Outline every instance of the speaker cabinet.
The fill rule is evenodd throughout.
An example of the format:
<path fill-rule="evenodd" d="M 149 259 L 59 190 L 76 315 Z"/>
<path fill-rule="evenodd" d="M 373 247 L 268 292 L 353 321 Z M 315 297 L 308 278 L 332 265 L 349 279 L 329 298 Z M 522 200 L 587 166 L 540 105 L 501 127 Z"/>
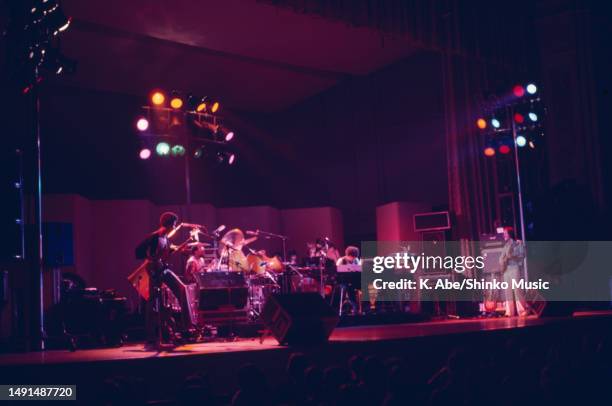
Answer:
<path fill-rule="evenodd" d="M 261 316 L 263 322 L 280 344 L 297 345 L 306 345 L 323 343 L 327 341 L 338 322 L 338 316 L 333 310 L 321 297 L 318 293 L 296 293 L 292 294 L 277 294 L 271 295 L 264 306 Z"/>

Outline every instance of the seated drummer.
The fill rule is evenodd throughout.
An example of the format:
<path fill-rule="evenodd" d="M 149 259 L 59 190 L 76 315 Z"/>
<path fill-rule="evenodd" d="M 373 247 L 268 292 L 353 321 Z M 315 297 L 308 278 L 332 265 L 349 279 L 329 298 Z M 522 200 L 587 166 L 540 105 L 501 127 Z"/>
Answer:
<path fill-rule="evenodd" d="M 359 258 L 360 252 L 358 247 L 354 246 L 347 246 L 345 250 L 345 255 L 339 258 L 336 262 L 336 266 L 345 265 L 361 265 L 361 259 Z"/>

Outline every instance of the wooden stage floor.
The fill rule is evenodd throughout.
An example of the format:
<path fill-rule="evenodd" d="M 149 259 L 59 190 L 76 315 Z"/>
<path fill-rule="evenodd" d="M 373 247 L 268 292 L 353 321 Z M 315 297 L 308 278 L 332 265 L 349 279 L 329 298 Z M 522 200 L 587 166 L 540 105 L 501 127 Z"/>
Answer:
<path fill-rule="evenodd" d="M 448 335 L 499 331 L 551 325 L 562 323 L 570 323 L 576 320 L 597 319 L 605 318 L 612 322 L 612 311 L 574 313 L 572 317 L 531 318 L 480 318 L 433 321 L 406 324 L 386 325 L 376 325 L 336 328 L 330 339 L 330 344 L 335 346 L 354 343 L 366 343 L 405 340 Z M 200 357 L 209 354 L 224 354 L 241 352 L 278 351 L 288 348 L 279 345 L 274 338 L 268 337 L 261 344 L 259 338 L 241 339 L 229 342 L 222 341 L 185 345 L 166 352 L 145 351 L 142 344 L 132 344 L 117 348 L 79 350 L 72 352 L 65 350 L 51 350 L 40 352 L 0 354 L 0 366 L 38 366 L 54 364 L 86 363 L 112 361 L 144 360 L 154 358 L 188 357 L 195 355 Z"/>

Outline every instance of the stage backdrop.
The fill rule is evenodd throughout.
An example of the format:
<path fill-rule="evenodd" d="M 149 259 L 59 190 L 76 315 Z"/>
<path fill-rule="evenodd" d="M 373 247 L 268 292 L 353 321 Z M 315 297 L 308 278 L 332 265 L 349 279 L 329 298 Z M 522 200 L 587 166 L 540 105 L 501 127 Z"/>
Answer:
<path fill-rule="evenodd" d="M 327 207 L 282 210 L 268 206 L 224 208 L 216 208 L 209 204 L 193 204 L 189 207 L 178 205 L 157 206 L 146 200 L 89 200 L 77 195 L 45 195 L 43 217 L 45 222 L 64 223 L 72 225 L 74 263 L 60 268 L 64 271 L 74 272 L 83 278 L 89 286 L 94 286 L 100 289 L 116 289 L 119 294 L 127 296 L 132 306 L 138 304 L 138 297 L 125 278 L 141 263 L 135 258 L 134 249 L 143 238 L 158 227 L 159 215 L 165 211 L 174 211 L 185 221 L 204 225 L 211 230 L 223 223 L 229 228 L 238 227 L 244 230 L 263 230 L 288 236 L 287 250 L 296 250 L 301 255 L 306 255 L 306 242 L 313 241 L 318 237 L 328 237 L 343 250 L 344 240 L 341 214 L 338 209 Z M 261 238 L 250 246 L 255 249 L 264 249 L 271 254 L 282 252 L 281 240 Z M 185 258 L 179 256 L 172 261 L 174 269 L 183 269 Z M 188 235 L 187 230 L 181 230 L 174 239 L 182 242 Z"/>

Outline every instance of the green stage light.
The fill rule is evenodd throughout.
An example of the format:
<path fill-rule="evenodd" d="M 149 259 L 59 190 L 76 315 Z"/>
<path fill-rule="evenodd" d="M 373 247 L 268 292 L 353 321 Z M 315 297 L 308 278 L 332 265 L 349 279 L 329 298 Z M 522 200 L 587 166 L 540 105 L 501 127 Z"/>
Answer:
<path fill-rule="evenodd" d="M 168 155 L 170 151 L 170 147 L 168 143 L 164 142 L 161 142 L 157 144 L 156 149 L 156 153 L 161 156 L 166 156 Z"/>
<path fill-rule="evenodd" d="M 173 156 L 183 156 L 185 153 L 185 148 L 181 145 L 177 145 L 179 144 L 172 146 L 171 152 Z"/>

